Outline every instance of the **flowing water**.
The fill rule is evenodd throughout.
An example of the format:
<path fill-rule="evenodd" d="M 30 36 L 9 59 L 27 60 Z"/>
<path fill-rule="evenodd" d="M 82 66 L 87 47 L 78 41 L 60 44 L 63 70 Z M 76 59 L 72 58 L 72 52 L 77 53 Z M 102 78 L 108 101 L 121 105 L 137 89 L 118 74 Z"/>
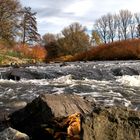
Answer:
<path fill-rule="evenodd" d="M 0 68 L 0 110 L 8 112 L 15 110 L 24 106 L 38 96 L 43 93 L 52 94 L 59 94 L 63 93 L 68 94 L 76 94 L 84 96 L 87 100 L 94 101 L 100 105 L 104 105 L 108 106 L 117 105 L 126 106 L 138 110 L 140 109 L 140 61 L 99 61 L 95 62 L 70 62 L 64 63 L 44 64 L 33 66 L 23 67 L 25 68 L 19 68 L 19 72 L 22 69 L 21 76 L 19 81 L 13 80 L 7 80 L 3 75 L 9 71 L 15 69 L 11 67 L 4 68 Z M 29 73 L 34 73 L 34 76 L 30 76 Z M 40 77 L 36 77 L 37 74 Z M 15 70 L 18 71 L 18 69 Z M 26 73 L 23 72 L 26 71 Z"/>

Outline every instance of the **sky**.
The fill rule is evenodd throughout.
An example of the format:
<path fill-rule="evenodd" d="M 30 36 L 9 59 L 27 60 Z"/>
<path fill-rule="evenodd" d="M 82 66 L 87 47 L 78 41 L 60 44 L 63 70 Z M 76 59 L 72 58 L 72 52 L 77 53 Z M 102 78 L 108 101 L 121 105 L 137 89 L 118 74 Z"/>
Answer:
<path fill-rule="evenodd" d="M 95 20 L 108 13 L 113 13 L 111 14 L 118 13 L 120 9 L 121 10 L 129 10 L 133 13 L 137 12 L 138 14 L 140 11 L 139 0 L 20 0 L 21 3 L 23 7 L 27 7 L 29 6 L 33 9 L 31 10 L 37 12 L 36 19 L 37 17 L 38 32 L 42 35 L 46 34 L 47 33 L 52 33 L 56 34 L 61 32 L 62 31 L 64 27 L 66 27 L 75 22 L 78 22 L 84 26 L 86 26 L 88 30 L 92 30 Z"/>

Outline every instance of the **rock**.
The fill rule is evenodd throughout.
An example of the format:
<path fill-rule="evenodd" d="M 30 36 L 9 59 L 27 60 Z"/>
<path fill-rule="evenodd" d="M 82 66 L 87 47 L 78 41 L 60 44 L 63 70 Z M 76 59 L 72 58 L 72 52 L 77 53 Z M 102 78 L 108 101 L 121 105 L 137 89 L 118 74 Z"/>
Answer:
<path fill-rule="evenodd" d="M 43 79 L 45 76 L 45 74 L 36 72 L 37 71 L 31 71 L 27 69 L 21 68 L 14 68 L 9 71 L 5 72 L 2 73 L 2 78 L 5 79 L 11 80 L 9 79 L 19 81 L 21 79 L 25 79 L 23 78 L 28 79 Z"/>
<path fill-rule="evenodd" d="M 114 76 L 119 76 L 128 75 L 132 76 L 133 75 L 139 75 L 139 72 L 131 68 L 127 67 L 122 67 L 118 68 L 115 68 L 111 70 Z"/>
<path fill-rule="evenodd" d="M 59 70 L 54 71 L 50 70 L 44 71 L 40 71 L 39 73 L 39 71 L 26 68 L 22 68 L 22 67 L 20 68 L 12 68 L 11 70 L 4 72 L 1 73 L 1 78 L 3 79 L 14 80 L 18 81 L 22 79 L 50 79 L 62 76 L 64 74 L 62 73 L 57 71 Z"/>
<path fill-rule="evenodd" d="M 140 112 L 127 109 L 128 108 L 116 107 L 97 107 L 94 103 L 90 102 L 78 95 L 62 94 L 56 95 L 46 94 L 42 95 L 30 103 L 24 108 L 11 114 L 9 117 L 11 126 L 16 129 L 20 131 L 25 133 L 31 137 L 32 137 L 32 140 L 39 140 L 37 139 L 46 140 L 46 139 L 53 140 L 61 139 L 80 140 L 82 139 L 85 140 L 140 140 Z"/>
<path fill-rule="evenodd" d="M 4 130 L 5 131 L 0 132 L 0 140 L 29 140 L 29 136 L 27 136 L 27 135 L 16 130 L 10 127 Z"/>
<path fill-rule="evenodd" d="M 77 123 L 81 123 L 79 119 L 80 114 L 82 115 L 90 113 L 92 110 L 94 105 L 89 102 L 85 100 L 80 96 L 71 94 L 65 94 L 57 95 L 45 94 L 34 100 L 24 108 L 11 114 L 9 117 L 10 117 L 10 122 L 12 125 L 12 127 L 27 134 L 32 137 L 37 138 L 41 137 L 42 140 L 45 139 L 46 135 L 48 136 L 46 137 L 52 136 L 46 129 L 52 130 L 58 132 L 62 135 L 63 134 L 69 135 L 78 134 L 78 131 L 80 131 L 80 126 L 77 125 Z M 64 132 L 65 133 L 60 133 L 60 132 Z"/>
<path fill-rule="evenodd" d="M 69 65 L 65 62 L 61 63 L 60 62 L 60 67 L 66 66 Z"/>
<path fill-rule="evenodd" d="M 110 107 L 108 108 L 98 108 L 94 109 L 92 113 L 88 115 L 85 116 L 82 123 L 82 128 L 84 133 L 83 136 L 83 140 L 139 140 L 140 138 L 140 112 L 137 112 L 132 110 L 128 110 L 127 108 L 114 107 Z"/>
<path fill-rule="evenodd" d="M 86 114 L 92 111 L 94 104 L 92 104 L 87 101 L 83 99 L 83 97 L 77 95 L 71 94 L 59 94 L 61 95 L 56 94 L 50 95 L 52 94 L 46 94 L 41 96 L 40 95 L 41 102 L 43 102 L 49 106 L 53 115 L 55 116 L 53 117 L 58 117 L 67 116 L 75 113 L 78 112 L 82 114 Z"/>

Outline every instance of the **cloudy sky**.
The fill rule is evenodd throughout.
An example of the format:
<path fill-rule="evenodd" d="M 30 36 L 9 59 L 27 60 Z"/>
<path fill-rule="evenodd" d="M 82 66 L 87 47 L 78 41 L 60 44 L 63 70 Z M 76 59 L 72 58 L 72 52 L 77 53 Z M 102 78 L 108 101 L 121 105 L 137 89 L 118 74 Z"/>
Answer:
<path fill-rule="evenodd" d="M 90 30 L 92 29 L 95 20 L 101 16 L 108 13 L 118 13 L 119 10 L 123 9 L 127 9 L 131 11 L 132 12 L 140 12 L 139 0 L 20 0 L 23 6 L 29 6 L 31 7 L 33 11 L 37 12 L 37 16 L 38 30 L 41 35 L 43 35 L 46 33 L 60 33 L 63 28 L 69 25 L 74 22 L 78 22 L 85 26 Z"/>

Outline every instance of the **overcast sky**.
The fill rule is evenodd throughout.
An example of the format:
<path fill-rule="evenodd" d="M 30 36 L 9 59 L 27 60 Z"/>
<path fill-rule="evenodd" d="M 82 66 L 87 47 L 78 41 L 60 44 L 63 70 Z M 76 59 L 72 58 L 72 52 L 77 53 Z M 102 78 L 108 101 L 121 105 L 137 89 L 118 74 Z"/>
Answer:
<path fill-rule="evenodd" d="M 23 6 L 29 6 L 31 7 L 33 11 L 37 12 L 37 16 L 38 30 L 41 35 L 43 35 L 46 33 L 60 33 L 63 28 L 69 25 L 74 22 L 78 22 L 85 26 L 90 30 L 92 29 L 95 20 L 101 16 L 108 13 L 118 13 L 119 10 L 123 9 L 127 9 L 134 13 L 135 12 L 140 12 L 140 1 L 138 0 L 20 0 Z"/>

